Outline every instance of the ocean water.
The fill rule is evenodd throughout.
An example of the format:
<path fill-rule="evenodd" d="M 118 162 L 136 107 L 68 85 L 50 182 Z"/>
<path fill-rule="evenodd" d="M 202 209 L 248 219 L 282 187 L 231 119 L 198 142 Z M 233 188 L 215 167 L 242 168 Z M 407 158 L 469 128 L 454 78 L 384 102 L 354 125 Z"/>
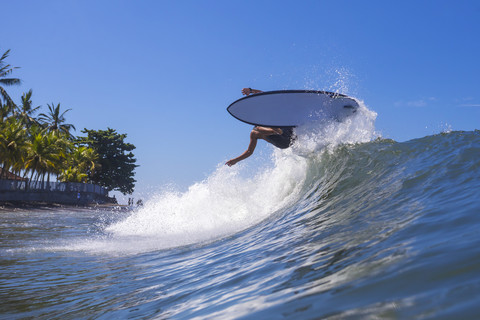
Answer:
<path fill-rule="evenodd" d="M 271 161 L 256 170 L 248 169 L 248 161 L 231 168 L 220 165 L 206 180 L 193 185 L 185 192 L 160 191 L 141 208 L 127 212 L 111 210 L 51 209 L 0 212 L 0 319 L 480 319 L 480 131 L 467 132 L 451 131 L 400 143 L 379 137 L 374 128 L 375 114 L 363 106 L 359 113 L 344 123 L 314 124 L 298 129 L 299 136 L 295 146 L 285 151 L 272 149 Z"/>

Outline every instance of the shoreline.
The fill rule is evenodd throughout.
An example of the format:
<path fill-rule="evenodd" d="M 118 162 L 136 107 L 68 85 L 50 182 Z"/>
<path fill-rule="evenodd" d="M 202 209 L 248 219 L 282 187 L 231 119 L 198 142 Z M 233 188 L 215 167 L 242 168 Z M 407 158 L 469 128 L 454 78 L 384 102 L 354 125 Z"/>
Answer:
<path fill-rule="evenodd" d="M 0 201 L 0 213 L 5 212 L 25 212 L 35 210 L 41 210 L 64 209 L 78 209 L 82 210 L 86 209 L 93 210 L 97 210 L 124 211 L 128 211 L 134 208 L 130 206 L 110 203 L 98 204 L 93 203 L 91 204 L 81 204 L 77 205 L 71 204 L 63 204 L 46 202 L 24 201 Z"/>

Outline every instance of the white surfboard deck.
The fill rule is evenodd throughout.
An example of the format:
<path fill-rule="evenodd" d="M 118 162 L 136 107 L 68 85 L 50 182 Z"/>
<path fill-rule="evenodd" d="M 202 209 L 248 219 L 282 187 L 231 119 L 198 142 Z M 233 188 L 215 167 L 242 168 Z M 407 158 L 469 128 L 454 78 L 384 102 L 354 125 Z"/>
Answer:
<path fill-rule="evenodd" d="M 345 95 L 341 94 L 324 91 L 300 90 L 284 90 L 280 91 L 269 91 L 250 95 L 237 100 L 230 105 L 227 110 L 232 116 L 243 122 L 254 125 L 272 127 L 279 127 L 298 126 L 313 121 L 325 120 L 342 121 L 356 112 L 359 106 L 356 100 Z"/>

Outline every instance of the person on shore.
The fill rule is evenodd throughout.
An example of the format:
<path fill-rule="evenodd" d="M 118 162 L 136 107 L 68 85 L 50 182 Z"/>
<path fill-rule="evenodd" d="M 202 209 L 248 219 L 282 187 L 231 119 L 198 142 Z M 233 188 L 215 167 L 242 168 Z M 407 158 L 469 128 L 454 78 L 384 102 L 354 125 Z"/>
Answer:
<path fill-rule="evenodd" d="M 253 154 L 257 144 L 257 139 L 262 139 L 270 143 L 276 147 L 283 149 L 290 147 L 293 142 L 295 138 L 293 130 L 293 127 L 271 127 L 255 126 L 250 134 L 250 142 L 248 147 L 246 151 L 241 155 L 226 162 L 226 165 L 230 166 L 230 167 L 243 160 L 249 157 Z M 247 96 L 253 94 L 261 93 L 263 91 L 249 88 L 242 88 L 242 94 Z"/>

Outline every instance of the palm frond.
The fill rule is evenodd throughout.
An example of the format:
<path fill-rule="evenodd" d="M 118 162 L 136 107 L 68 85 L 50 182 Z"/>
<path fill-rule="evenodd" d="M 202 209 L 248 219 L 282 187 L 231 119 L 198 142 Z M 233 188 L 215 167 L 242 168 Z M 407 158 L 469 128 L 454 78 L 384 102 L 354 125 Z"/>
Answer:
<path fill-rule="evenodd" d="M 9 56 L 10 50 L 9 48 L 2 56 L 0 59 L 0 62 L 7 58 Z"/>
<path fill-rule="evenodd" d="M 16 106 L 15 105 L 15 104 L 3 87 L 0 86 L 0 96 L 6 103 L 8 105 L 12 107 Z"/>
<path fill-rule="evenodd" d="M 21 80 L 16 78 L 2 78 L 4 79 L 0 79 L 0 83 L 4 85 L 10 86 L 13 85 L 17 85 L 21 84 Z"/>

